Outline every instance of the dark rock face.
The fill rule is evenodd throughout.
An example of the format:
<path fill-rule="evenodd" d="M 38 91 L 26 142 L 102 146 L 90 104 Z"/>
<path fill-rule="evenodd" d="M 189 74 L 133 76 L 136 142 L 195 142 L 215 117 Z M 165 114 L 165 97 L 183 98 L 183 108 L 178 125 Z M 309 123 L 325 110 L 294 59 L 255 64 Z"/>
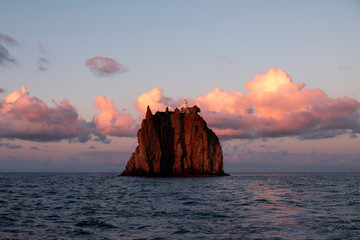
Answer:
<path fill-rule="evenodd" d="M 166 110 L 166 112 L 157 112 L 154 116 L 148 106 L 146 115 L 137 134 L 138 142 L 139 143 L 127 164 L 126 169 L 122 172 L 122 176 L 212 176 L 228 175 L 223 172 L 223 159 L 222 150 L 218 138 L 212 130 L 208 128 L 206 123 L 201 116 L 197 114 L 201 110 L 196 106 L 193 107 L 179 110 L 178 108 L 173 112 Z"/>

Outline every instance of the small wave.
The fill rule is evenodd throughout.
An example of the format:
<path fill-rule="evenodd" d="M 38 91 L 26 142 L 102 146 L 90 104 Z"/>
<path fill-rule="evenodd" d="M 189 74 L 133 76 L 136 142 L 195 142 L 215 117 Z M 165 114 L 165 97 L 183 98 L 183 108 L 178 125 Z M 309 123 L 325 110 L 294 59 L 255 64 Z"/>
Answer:
<path fill-rule="evenodd" d="M 263 198 L 259 198 L 261 199 L 255 199 L 255 202 L 262 203 L 272 204 L 273 203 L 268 200 Z"/>
<path fill-rule="evenodd" d="M 112 228 L 116 227 L 111 224 L 103 221 L 93 220 L 95 219 L 91 219 L 89 220 L 85 220 L 78 223 L 74 225 L 80 227 L 91 227 L 108 228 Z"/>
<path fill-rule="evenodd" d="M 187 233 L 191 232 L 190 231 L 183 229 L 180 229 L 176 230 L 176 231 L 171 234 L 173 235 L 181 235 Z"/>
<path fill-rule="evenodd" d="M 76 235 L 93 235 L 93 233 L 89 231 L 81 229 L 75 229 L 72 233 Z"/>
<path fill-rule="evenodd" d="M 118 178 L 110 174 L 17 174 L 0 174 L 0 235 L 2 239 L 149 239 L 314 239 L 358 239 L 360 229 L 359 198 L 359 190 L 360 174 L 341 174 L 345 181 L 339 181 L 339 176 L 335 179 L 332 174 L 239 174 L 229 178 L 164 179 Z M 29 182 L 38 188 L 27 188 Z M 334 189 L 339 192 L 334 195 Z M 35 192 L 37 199 L 33 198 Z"/>
<path fill-rule="evenodd" d="M 184 204 L 182 205 L 194 205 L 197 203 L 194 201 L 187 201 L 182 203 Z"/>

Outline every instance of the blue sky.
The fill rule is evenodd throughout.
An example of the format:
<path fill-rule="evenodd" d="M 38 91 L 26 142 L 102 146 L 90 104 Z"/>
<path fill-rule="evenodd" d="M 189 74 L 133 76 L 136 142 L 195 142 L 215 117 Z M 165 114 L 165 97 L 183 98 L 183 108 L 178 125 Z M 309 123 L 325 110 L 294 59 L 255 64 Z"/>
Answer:
<path fill-rule="evenodd" d="M 175 99 L 188 98 L 194 99 L 211 91 L 218 87 L 226 91 L 248 92 L 244 84 L 252 80 L 256 74 L 265 73 L 271 68 L 280 68 L 292 77 L 293 82 L 302 82 L 310 89 L 322 89 L 330 98 L 347 97 L 360 101 L 360 87 L 360 5 L 358 1 L 144 1 L 0 1 L 0 33 L 11 37 L 18 42 L 19 46 L 4 46 L 17 63 L 7 63 L 0 67 L 0 88 L 7 91 L 0 94 L 0 100 L 25 85 L 30 95 L 40 99 L 50 106 L 54 106 L 53 101 L 59 102 L 65 98 L 77 109 L 80 116 L 90 122 L 98 112 L 93 104 L 99 95 L 111 99 L 119 110 L 125 109 L 138 121 L 139 112 L 134 105 L 140 95 L 158 86 L 164 91 L 164 95 Z M 0 142 L 23 146 L 21 150 L 0 146 L 0 170 L 17 170 L 16 166 L 11 167 L 12 156 L 27 163 L 49 159 L 65 168 L 72 165 L 64 160 L 89 151 L 96 151 L 108 154 L 125 146 L 123 151 L 131 152 L 136 145 L 136 139 L 110 136 L 112 144 L 88 143 L 69 144 L 65 141 L 47 143 L 55 149 L 72 149 L 67 157 L 42 148 L 41 157 L 37 151 L 26 151 L 32 147 L 44 146 L 44 143 L 4 138 Z M 300 161 L 306 157 L 300 155 L 292 148 L 283 144 L 287 138 L 222 141 L 223 147 L 227 149 L 224 162 L 231 162 L 225 158 L 230 156 L 232 165 L 244 163 L 240 156 L 250 154 L 244 146 L 258 152 L 255 166 L 249 170 L 266 169 L 266 159 L 269 155 L 286 151 Z M 130 69 L 125 73 L 103 76 L 93 74 L 85 64 L 87 60 L 97 56 L 111 58 Z M 327 144 L 354 146 L 359 143 L 358 138 L 338 136 L 331 139 L 331 144 L 321 139 L 311 143 L 320 155 L 328 153 L 322 145 Z M 350 150 L 345 147 L 337 150 L 336 154 L 352 153 L 352 166 L 360 167 L 360 161 L 357 157 L 356 147 Z M 309 142 L 291 136 L 289 141 L 303 149 Z M 37 70 L 39 58 L 47 59 L 45 72 Z M 274 169 L 282 170 L 283 162 L 274 162 Z M 258 147 L 265 144 L 274 145 L 278 150 Z M 288 169 L 293 170 L 297 167 L 290 163 Z M 312 169 L 311 163 L 303 168 Z M 79 170 L 88 169 L 80 164 Z M 32 155 L 25 159 L 26 152 Z M 256 156 L 247 156 L 251 159 Z"/>

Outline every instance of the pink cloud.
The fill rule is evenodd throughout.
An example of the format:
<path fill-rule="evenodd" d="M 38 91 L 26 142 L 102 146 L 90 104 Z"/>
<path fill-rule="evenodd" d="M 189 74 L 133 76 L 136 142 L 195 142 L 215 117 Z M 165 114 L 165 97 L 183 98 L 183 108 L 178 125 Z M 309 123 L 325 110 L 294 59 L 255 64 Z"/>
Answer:
<path fill-rule="evenodd" d="M 271 68 L 267 73 L 256 75 L 253 80 L 245 84 L 247 94 L 237 91 L 225 91 L 218 88 L 195 99 L 190 104 L 195 104 L 201 108 L 201 113 L 209 125 L 220 138 L 251 138 L 293 136 L 305 139 L 328 138 L 346 133 L 355 134 L 360 133 L 360 103 L 353 99 L 345 97 L 333 99 L 328 96 L 322 90 L 305 88 L 305 83 L 293 82 L 290 76 L 282 70 Z M 150 91 L 139 96 L 135 105 L 138 110 L 144 113 L 148 104 L 152 110 L 164 110 L 168 106 L 173 109 L 177 107 L 181 107 L 182 99 L 174 99 L 163 95 L 163 89 L 155 88 Z"/>
<path fill-rule="evenodd" d="M 243 93 L 237 91 L 229 92 L 223 90 L 219 88 L 215 88 L 213 91 L 201 96 L 196 99 L 196 103 L 200 108 L 205 109 L 209 111 L 220 112 L 236 113 L 240 112 L 244 114 L 246 111 L 250 111 L 250 105 Z"/>
<path fill-rule="evenodd" d="M 293 82 L 290 76 L 281 69 L 270 69 L 267 73 L 256 75 L 253 80 L 245 83 L 246 93 L 238 91 L 225 91 L 218 88 L 195 99 L 188 98 L 189 106 L 196 105 L 201 108 L 201 114 L 218 136 L 222 138 L 252 138 L 296 136 L 302 139 L 328 138 L 347 133 L 354 137 L 360 132 L 360 102 L 347 97 L 337 98 L 330 98 L 323 90 L 306 88 L 304 83 Z M 129 114 L 116 108 L 113 101 L 103 96 L 99 96 L 93 104 L 100 112 L 91 122 L 87 122 L 80 117 L 76 108 L 70 104 L 67 100 L 63 100 L 59 103 L 55 103 L 55 107 L 50 107 L 44 102 L 38 98 L 30 96 L 24 85 L 19 91 L 15 91 L 7 95 L 4 100 L 0 100 L 0 138 L 15 138 L 39 141 L 55 141 L 65 139 L 72 141 L 88 141 L 94 134 L 95 140 L 107 142 L 106 136 L 135 136 L 139 123 Z M 150 91 L 140 95 L 135 103 L 136 109 L 144 114 L 148 105 L 154 111 L 164 111 L 168 106 L 171 111 L 182 106 L 183 99 L 177 99 L 165 96 L 162 88 L 155 88 Z"/>
<path fill-rule="evenodd" d="M 143 93 L 137 98 L 137 102 L 135 102 L 135 106 L 137 110 L 139 110 L 142 114 L 146 113 L 147 107 L 148 105 L 152 111 L 165 111 L 166 107 L 169 107 L 170 110 L 180 106 L 182 102 L 182 100 L 180 99 L 176 100 L 172 98 L 163 96 L 163 91 L 161 88 L 158 87 L 154 88 L 149 92 Z"/>
<path fill-rule="evenodd" d="M 76 108 L 69 104 L 68 100 L 63 100 L 54 107 L 49 107 L 41 100 L 35 97 L 30 97 L 30 96 L 25 86 L 23 86 L 20 91 L 15 91 L 7 96 L 6 96 L 5 100 L 0 100 L 0 138 L 15 138 L 27 140 L 42 141 L 55 141 L 65 139 L 77 139 L 77 141 L 87 141 L 89 138 L 89 129 L 86 122 L 79 116 Z"/>
<path fill-rule="evenodd" d="M 138 126 L 130 114 L 125 113 L 116 109 L 112 100 L 99 96 L 93 104 L 101 112 L 93 118 L 92 122 L 86 122 L 78 113 L 77 109 L 70 104 L 68 100 L 63 100 L 59 103 L 54 102 L 56 107 L 50 107 L 40 99 L 33 96 L 32 98 L 24 85 L 21 90 L 17 90 L 7 95 L 4 100 L 0 100 L 0 138 L 14 138 L 35 141 L 57 141 L 66 139 L 70 142 L 85 142 L 91 139 L 105 143 L 109 143 L 111 141 L 105 137 L 108 135 L 113 136 L 135 136 Z"/>
<path fill-rule="evenodd" d="M 117 61 L 113 59 L 105 57 L 101 57 L 97 56 L 87 60 L 85 64 L 95 75 L 102 76 L 111 76 L 118 73 L 124 73 L 129 71 L 129 68 L 121 64 Z"/>
<path fill-rule="evenodd" d="M 107 98 L 103 96 L 98 96 L 95 102 L 93 103 L 96 108 L 102 112 L 94 117 L 93 121 L 98 132 L 104 135 L 119 136 L 134 136 L 136 132 L 138 127 L 131 115 L 120 111 L 116 109 L 112 100 Z"/>
<path fill-rule="evenodd" d="M 332 137 L 349 131 L 358 132 L 360 124 L 359 122 L 360 112 L 360 103 L 353 99 L 347 97 L 334 99 L 327 96 L 322 90 L 318 89 L 313 90 L 306 88 L 304 83 L 292 82 L 291 77 L 281 69 L 275 69 L 271 68 L 266 74 L 257 74 L 252 81 L 246 83 L 245 87 L 248 91 L 247 95 L 236 92 L 226 92 L 216 89 L 212 92 L 199 97 L 196 101 L 200 106 L 210 126 L 214 126 L 214 130 L 220 137 L 233 138 L 277 137 L 297 135 L 303 138 L 317 138 Z M 231 101 L 227 102 L 223 100 L 226 95 Z"/>

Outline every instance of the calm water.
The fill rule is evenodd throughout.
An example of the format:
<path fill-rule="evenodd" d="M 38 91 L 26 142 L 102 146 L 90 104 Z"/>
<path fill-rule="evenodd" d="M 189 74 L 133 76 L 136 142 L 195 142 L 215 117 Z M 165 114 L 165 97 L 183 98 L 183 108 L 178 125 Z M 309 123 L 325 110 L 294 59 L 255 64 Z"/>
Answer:
<path fill-rule="evenodd" d="M 0 177 L 0 239 L 256 239 L 360 239 L 360 173 L 284 174 L 234 174 L 229 177 L 195 178 L 152 178 L 118 177 L 113 173 L 105 174 L 63 173 L 2 173 Z"/>

